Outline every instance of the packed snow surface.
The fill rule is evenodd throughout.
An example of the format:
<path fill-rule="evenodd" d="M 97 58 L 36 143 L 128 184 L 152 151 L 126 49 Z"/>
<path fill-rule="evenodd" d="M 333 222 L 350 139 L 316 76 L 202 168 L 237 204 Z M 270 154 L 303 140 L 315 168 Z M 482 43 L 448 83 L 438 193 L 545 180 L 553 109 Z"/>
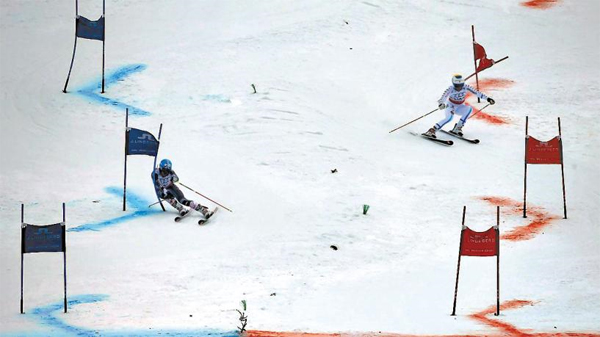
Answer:
<path fill-rule="evenodd" d="M 390 1 L 305 0 L 301 1 L 187 0 L 106 1 L 106 93 L 100 94 L 102 42 L 80 39 L 67 94 L 62 93 L 74 45 L 74 2 L 27 0 L 0 3 L 0 240 L 0 333 L 8 336 L 87 335 L 175 335 L 234 334 L 241 300 L 247 300 L 248 329 L 269 331 L 443 334 L 500 333 L 502 329 L 469 316 L 496 304 L 496 258 L 462 257 L 456 317 L 451 316 L 463 206 L 467 206 L 465 225 L 480 232 L 496 224 L 496 205 L 501 206 L 500 302 L 528 303 L 490 318 L 525 331 L 600 333 L 600 268 L 598 110 L 600 103 L 600 1 L 560 1 L 545 9 L 521 5 L 520 0 Z M 129 156 L 127 171 L 128 210 L 122 211 L 125 109 L 130 108 L 129 126 L 157 133 L 163 123 L 159 158 L 170 158 L 182 182 L 234 211 L 221 210 L 203 227 L 197 226 L 198 213 L 176 224 L 172 207 L 160 213 L 150 179 L 153 157 Z M 387 132 L 434 109 L 454 72 L 473 73 L 472 25 L 489 58 L 506 60 L 479 74 L 480 89 L 497 101 L 466 124 L 465 135 L 482 140 L 477 146 L 455 139 L 451 148 L 409 134 L 424 132 L 444 116 L 438 111 L 394 133 Z M 25 204 L 25 223 L 42 224 L 61 222 L 61 202 L 66 202 L 69 313 L 63 315 L 63 257 L 61 253 L 27 254 L 24 259 L 24 315 L 20 315 L 20 207 Z M 528 166 L 528 219 L 522 217 L 525 117 L 529 115 L 529 134 L 543 141 L 558 135 L 557 117 L 561 117 L 568 219 L 564 219 L 560 164 Z M 95 21 L 102 11 L 101 0 L 81 0 L 78 13 Z M 212 207 L 212 203 L 182 187 L 187 197 Z M 472 97 L 467 101 L 477 109 L 485 106 Z"/>

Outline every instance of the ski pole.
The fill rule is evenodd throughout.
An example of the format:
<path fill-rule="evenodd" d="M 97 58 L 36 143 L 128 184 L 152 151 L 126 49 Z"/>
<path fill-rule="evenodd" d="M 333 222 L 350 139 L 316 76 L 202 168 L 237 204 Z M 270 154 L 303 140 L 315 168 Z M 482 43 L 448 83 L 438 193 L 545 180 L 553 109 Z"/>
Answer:
<path fill-rule="evenodd" d="M 440 109 L 437 108 L 433 110 L 424 115 L 405 124 L 390 131 L 388 132 L 391 133 L 399 129 L 416 121 Z"/>
<path fill-rule="evenodd" d="M 489 106 L 490 105 L 488 102 L 488 104 L 484 106 L 484 107 L 480 109 L 472 115 L 469 117 L 469 119 L 476 115 L 476 114 L 480 112 Z"/>
<path fill-rule="evenodd" d="M 214 203 L 222 207 L 230 212 L 234 212 L 233 211 L 217 202 L 211 199 L 196 191 L 191 188 L 180 182 L 177 183 L 183 186 L 193 192 Z"/>
<path fill-rule="evenodd" d="M 147 207 L 149 208 L 159 203 L 161 201 L 156 201 L 158 202 L 155 202 L 152 204 Z"/>

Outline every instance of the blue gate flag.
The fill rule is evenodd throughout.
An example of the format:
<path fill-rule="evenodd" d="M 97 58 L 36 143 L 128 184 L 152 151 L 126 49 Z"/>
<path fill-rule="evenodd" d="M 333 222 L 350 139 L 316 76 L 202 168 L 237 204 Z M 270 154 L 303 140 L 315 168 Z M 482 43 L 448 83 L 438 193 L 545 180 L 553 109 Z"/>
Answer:
<path fill-rule="evenodd" d="M 97 21 L 92 21 L 82 16 L 77 16 L 76 32 L 76 36 L 81 38 L 88 39 L 104 41 L 104 31 L 105 19 L 102 15 Z"/>
<path fill-rule="evenodd" d="M 158 151 L 159 141 L 149 132 L 143 130 L 132 128 L 127 128 L 127 149 L 126 151 L 127 155 L 141 155 L 156 156 Z"/>
<path fill-rule="evenodd" d="M 65 227 L 64 223 L 58 223 L 56 224 L 39 226 L 39 225 L 24 224 L 22 239 L 22 253 L 54 252 L 65 252 Z"/>

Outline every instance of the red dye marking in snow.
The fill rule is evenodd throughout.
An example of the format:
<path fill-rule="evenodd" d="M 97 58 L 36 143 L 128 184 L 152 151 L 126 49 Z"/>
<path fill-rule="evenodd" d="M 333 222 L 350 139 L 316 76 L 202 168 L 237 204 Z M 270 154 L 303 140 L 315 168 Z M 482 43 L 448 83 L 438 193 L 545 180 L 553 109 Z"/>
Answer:
<path fill-rule="evenodd" d="M 479 80 L 479 91 L 485 92 L 496 89 L 502 89 L 507 88 L 513 85 L 514 81 L 505 79 L 497 78 L 490 78 L 486 79 Z M 493 115 L 480 111 L 476 108 L 470 104 L 466 104 L 473 108 L 472 117 L 476 119 L 482 120 L 491 124 L 500 125 L 507 124 L 511 123 L 509 119 L 504 117 L 493 116 Z M 473 95 L 467 92 L 467 99 Z"/>
<path fill-rule="evenodd" d="M 600 337 L 600 333 L 586 333 L 562 332 L 542 333 L 526 332 L 508 323 L 503 322 L 498 319 L 493 319 L 486 317 L 496 312 L 496 306 L 491 306 L 481 311 L 467 316 L 489 327 L 501 330 L 498 332 L 491 333 L 487 332 L 479 334 L 441 335 L 423 335 L 374 332 L 360 333 L 315 333 L 293 332 L 276 332 L 251 330 L 246 332 L 245 337 L 460 337 L 472 337 L 495 336 L 499 337 L 506 336 L 529 337 L 568 337 L 572 336 L 591 337 Z M 534 305 L 533 301 L 521 300 L 511 300 L 500 304 L 500 312 L 508 310 L 521 308 L 528 305 Z"/>
<path fill-rule="evenodd" d="M 486 317 L 496 312 L 496 306 L 491 306 L 481 311 L 470 315 L 468 317 L 499 331 L 491 333 L 487 332 L 474 334 L 446 335 L 423 335 L 374 332 L 356 333 L 320 333 L 286 332 L 259 331 L 255 330 L 247 331 L 245 337 L 460 337 L 492 337 L 514 336 L 521 337 L 600 337 L 600 333 L 563 332 L 541 333 L 536 333 L 529 330 L 522 330 L 511 324 L 502 321 L 497 318 L 495 319 Z M 511 240 L 515 241 L 531 239 L 553 220 L 560 217 L 549 215 L 538 207 L 530 207 L 528 211 L 533 220 L 528 225 L 515 228 L 511 231 L 503 235 L 501 239 Z M 507 207 L 501 211 L 513 214 L 522 214 L 522 204 L 518 201 L 504 197 L 485 196 L 479 198 L 495 206 Z M 502 311 L 521 308 L 525 306 L 535 304 L 531 301 L 523 300 L 511 300 L 501 304 L 500 309 Z"/>
<path fill-rule="evenodd" d="M 562 332 L 542 333 L 526 332 L 508 323 L 488 318 L 487 316 L 496 312 L 496 306 L 491 306 L 486 309 L 477 313 L 469 315 L 469 317 L 482 323 L 490 327 L 496 328 L 502 331 L 500 336 L 534 337 L 564 337 L 568 336 L 595 337 L 599 337 L 600 334 L 596 333 L 586 333 Z M 521 308 L 527 305 L 533 306 L 535 304 L 531 301 L 523 300 L 511 300 L 500 304 L 500 312 L 507 310 Z M 490 336 L 488 333 L 486 336 Z"/>
<path fill-rule="evenodd" d="M 342 335 L 339 333 L 324 334 L 318 333 L 313 333 L 291 332 L 273 332 L 269 331 L 249 330 L 246 334 L 247 337 L 338 337 Z"/>
<path fill-rule="evenodd" d="M 475 337 L 490 336 L 489 334 L 483 335 L 468 334 L 452 335 L 425 335 L 401 334 L 380 332 L 358 333 L 314 333 L 292 332 L 279 332 L 263 331 L 251 330 L 246 332 L 246 337 Z"/>
<path fill-rule="evenodd" d="M 507 88 L 512 86 L 515 82 L 511 80 L 499 78 L 487 78 L 479 81 L 479 89 L 485 91 L 485 90 L 502 89 Z"/>
<path fill-rule="evenodd" d="M 487 122 L 491 124 L 495 124 L 500 125 L 505 124 L 509 124 L 509 122 L 504 118 L 490 115 L 484 112 L 479 112 L 477 115 L 473 116 L 475 119 L 479 119 Z"/>
<path fill-rule="evenodd" d="M 486 309 L 480 312 L 470 315 L 471 318 L 491 327 L 497 328 L 508 334 L 512 336 L 524 336 L 529 335 L 522 332 L 514 326 L 510 324 L 496 320 L 493 320 L 486 317 L 487 315 L 492 314 L 496 312 L 496 306 L 491 306 Z M 518 300 L 511 300 L 500 305 L 500 311 L 508 310 L 513 309 L 520 308 L 526 305 L 533 305 L 532 301 Z"/>
<path fill-rule="evenodd" d="M 513 241 L 518 241 L 527 240 L 531 239 L 541 232 L 544 227 L 548 226 L 551 222 L 560 218 L 561 217 L 555 216 L 545 216 L 545 213 L 529 211 L 529 215 L 533 215 L 534 219 L 528 225 L 515 228 L 509 232 L 502 235 L 501 239 Z"/>
<path fill-rule="evenodd" d="M 517 206 L 520 204 L 519 203 L 512 199 L 503 197 L 499 197 L 485 196 L 486 197 L 481 197 L 481 199 L 490 203 L 497 206 L 501 206 L 505 207 L 510 206 Z"/>
<path fill-rule="evenodd" d="M 501 235 L 501 240 L 518 241 L 529 240 L 533 238 L 543 230 L 547 226 L 551 224 L 554 220 L 560 219 L 560 216 L 551 215 L 544 211 L 539 207 L 528 207 L 528 218 L 532 219 L 527 225 L 514 228 L 510 231 Z M 520 215 L 523 211 L 521 202 L 507 198 L 486 196 L 479 199 L 486 201 L 495 206 L 499 206 L 508 207 L 508 213 Z"/>
<path fill-rule="evenodd" d="M 534 9 L 548 9 L 556 5 L 559 1 L 557 0 L 528 0 L 530 1 L 525 1 L 520 3 L 522 6 Z"/>
<path fill-rule="evenodd" d="M 472 107 L 474 111 L 472 114 L 472 118 L 479 119 L 489 123 L 498 125 L 509 124 L 509 120 L 507 118 L 495 116 L 480 111 L 468 103 L 466 104 Z M 469 119 L 471 118 L 470 116 Z"/>

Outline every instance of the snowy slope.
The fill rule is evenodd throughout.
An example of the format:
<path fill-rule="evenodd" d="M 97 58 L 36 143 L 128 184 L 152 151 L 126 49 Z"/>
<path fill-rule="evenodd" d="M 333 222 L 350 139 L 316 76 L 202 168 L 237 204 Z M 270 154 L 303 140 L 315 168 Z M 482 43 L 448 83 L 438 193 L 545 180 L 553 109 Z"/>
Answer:
<path fill-rule="evenodd" d="M 80 40 L 68 94 L 61 94 L 72 50 L 74 8 L 71 2 L 37 1 L 1 2 L 0 36 L 0 183 L 5 196 L 0 200 L 0 333 L 10 335 L 139 335 L 165 332 L 197 335 L 235 330 L 240 299 L 248 301 L 249 329 L 273 331 L 429 334 L 487 334 L 507 331 L 471 316 L 495 304 L 495 259 L 463 258 L 456 318 L 451 315 L 462 205 L 467 205 L 467 226 L 482 231 L 495 223 L 495 205 L 502 203 L 501 233 L 524 227 L 527 236 L 501 241 L 501 301 L 529 301 L 493 319 L 530 332 L 600 332 L 600 253 L 596 209 L 600 205 L 596 108 L 600 103 L 600 73 L 594 65 L 600 57 L 599 3 L 595 1 L 561 2 L 545 11 L 524 7 L 517 1 L 261 1 L 108 1 L 107 6 L 107 97 L 119 104 L 104 104 L 86 94 L 99 82 L 101 42 Z M 222 209 L 206 227 L 199 228 L 191 218 L 174 224 L 172 214 L 146 208 L 154 199 L 149 177 L 151 157 L 129 157 L 128 173 L 129 212 L 121 212 L 124 111 L 122 103 L 144 112 L 130 117 L 130 126 L 157 132 L 163 122 L 160 157 L 169 157 L 183 182 L 235 210 L 232 214 Z M 494 60 L 509 54 L 510 58 L 481 74 L 483 88 L 498 104 L 483 111 L 508 122 L 497 125 L 474 117 L 464 129 L 483 143 L 475 146 L 456 140 L 453 147 L 445 148 L 410 135 L 407 131 L 423 132 L 443 116 L 440 111 L 390 135 L 388 131 L 433 109 L 453 72 L 472 73 L 471 27 L 476 26 L 477 38 Z M 27 223 L 60 222 L 60 202 L 67 202 L 69 298 L 77 299 L 66 316 L 53 306 L 62 302 L 62 257 L 57 254 L 34 254 L 25 256 L 25 315 L 19 315 L 19 243 L 20 204 L 25 203 Z M 530 166 L 528 188 L 530 219 L 520 218 L 523 182 L 523 143 L 525 116 L 530 116 L 530 134 L 544 141 L 557 135 L 556 117 L 561 117 L 564 140 L 566 185 L 569 219 L 563 221 L 559 166 Z M 100 1 L 81 1 L 79 13 L 95 20 L 101 11 Z M 372 206 L 367 216 L 361 214 L 363 203 Z M 531 231 L 532 220 L 539 221 L 540 231 Z M 187 197 L 205 202 L 186 189 Z"/>

